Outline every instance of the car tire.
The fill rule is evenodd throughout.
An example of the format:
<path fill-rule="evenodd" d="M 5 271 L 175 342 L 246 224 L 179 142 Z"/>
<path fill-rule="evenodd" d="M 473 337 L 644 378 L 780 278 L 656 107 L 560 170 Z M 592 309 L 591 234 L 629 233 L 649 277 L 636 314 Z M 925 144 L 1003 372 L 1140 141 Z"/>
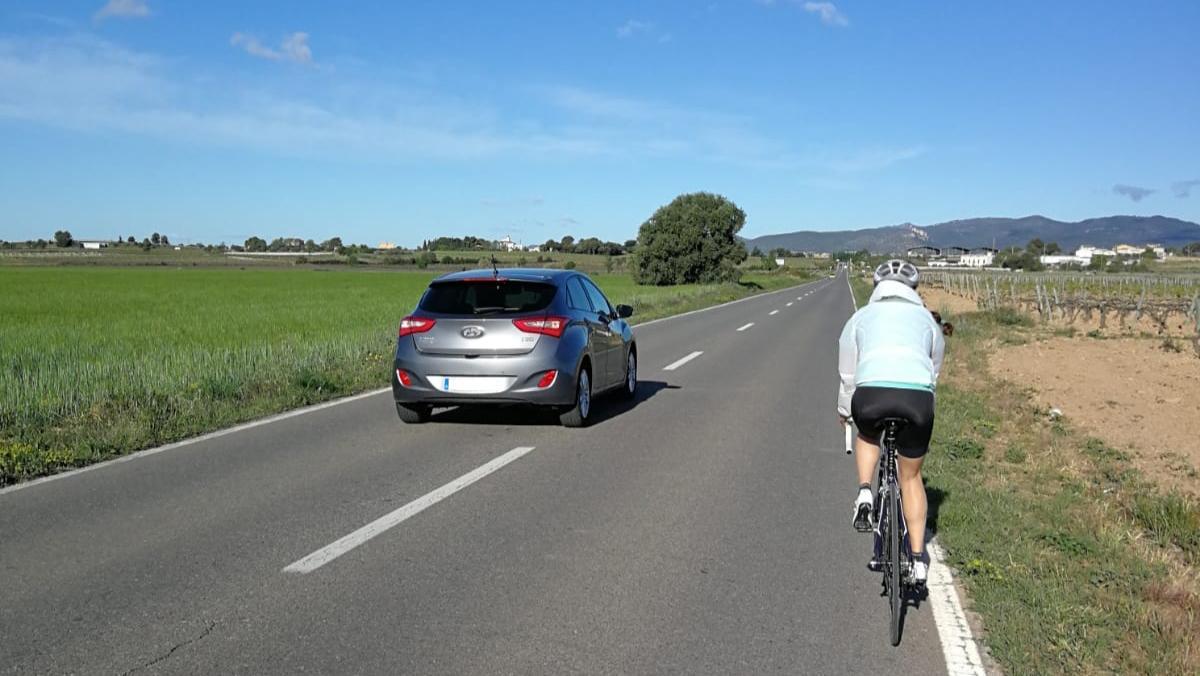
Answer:
<path fill-rule="evenodd" d="M 578 372 L 575 402 L 574 406 L 560 414 L 560 422 L 564 427 L 573 428 L 580 428 L 589 425 L 592 402 L 592 390 L 589 370 L 585 366 Z"/>
<path fill-rule="evenodd" d="M 399 418 L 406 424 L 420 424 L 428 422 L 431 417 L 431 407 L 426 405 L 418 405 L 397 403 L 396 407 Z"/>
<path fill-rule="evenodd" d="M 621 391 L 621 395 L 623 399 L 631 400 L 635 398 L 638 384 L 637 377 L 637 353 L 631 350 L 628 355 L 625 376 L 625 381 Z"/>

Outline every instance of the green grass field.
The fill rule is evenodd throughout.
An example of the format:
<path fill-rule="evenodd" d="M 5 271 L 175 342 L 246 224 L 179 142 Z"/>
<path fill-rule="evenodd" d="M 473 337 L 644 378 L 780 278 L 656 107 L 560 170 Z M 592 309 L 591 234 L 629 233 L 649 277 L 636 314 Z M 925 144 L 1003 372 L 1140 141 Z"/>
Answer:
<path fill-rule="evenodd" d="M 378 269 L 226 268 L 42 266 L 0 268 L 0 485 L 89 463 L 303 405 L 386 385 L 398 320 L 412 309 L 434 272 L 403 272 Z M 594 276 L 613 302 L 633 304 L 638 322 L 801 282 L 800 277 L 778 274 L 749 276 L 741 284 L 641 288 L 625 275 Z"/>

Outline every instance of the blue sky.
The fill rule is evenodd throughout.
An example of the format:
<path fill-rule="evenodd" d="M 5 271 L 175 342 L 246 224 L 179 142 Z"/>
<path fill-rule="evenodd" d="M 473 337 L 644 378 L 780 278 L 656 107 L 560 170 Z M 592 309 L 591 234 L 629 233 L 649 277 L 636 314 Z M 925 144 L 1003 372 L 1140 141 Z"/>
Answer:
<path fill-rule="evenodd" d="M 707 190 L 727 195 L 747 212 L 746 236 L 802 229 L 828 230 L 971 217 L 1040 214 L 1066 221 L 1111 214 L 1161 214 L 1200 221 L 1200 2 L 1060 2 L 947 3 L 775 0 L 624 2 L 185 2 L 181 0 L 8 0 L 0 10 L 0 240 L 45 237 L 63 226 L 82 238 L 168 233 L 174 241 L 239 242 L 251 235 L 413 244 L 434 236 L 472 234 L 537 242 L 567 234 L 625 240 L 657 208 L 682 192 Z"/>

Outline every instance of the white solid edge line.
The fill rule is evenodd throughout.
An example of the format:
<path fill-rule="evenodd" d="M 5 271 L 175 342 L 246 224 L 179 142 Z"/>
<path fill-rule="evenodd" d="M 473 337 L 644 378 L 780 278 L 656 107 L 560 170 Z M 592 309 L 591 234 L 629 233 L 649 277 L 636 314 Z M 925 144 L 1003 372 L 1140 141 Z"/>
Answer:
<path fill-rule="evenodd" d="M 756 323 L 752 322 L 750 322 L 736 329 L 736 331 L 741 332 L 746 330 L 752 327 Z"/>
<path fill-rule="evenodd" d="M 951 574 L 944 560 L 944 554 L 937 542 L 929 542 L 928 547 L 932 561 L 927 582 L 927 591 L 949 676 L 985 676 L 986 673 L 977 644 L 965 615 Z"/>
<path fill-rule="evenodd" d="M 847 287 L 850 293 L 850 298 L 854 307 L 857 312 L 858 308 L 857 302 L 854 296 L 852 288 L 850 284 L 849 278 L 849 274 L 847 271 L 846 278 Z"/>
<path fill-rule="evenodd" d="M 688 355 L 668 365 L 663 368 L 664 371 L 670 371 L 675 370 L 703 354 L 703 351 L 694 351 Z"/>
<path fill-rule="evenodd" d="M 49 482 L 75 476 L 115 464 L 126 462 L 210 440 L 245 430 L 366 398 L 390 392 L 392 388 L 388 387 L 369 391 L 273 415 L 164 445 L 140 451 L 76 469 L 20 483 L 0 489 L 2 495 Z"/>
<path fill-rule="evenodd" d="M 115 464 L 126 462 L 191 445 L 248 429 L 365 398 L 391 391 L 389 386 L 306 407 L 283 412 L 260 419 L 240 424 L 164 445 L 139 451 L 76 469 L 19 483 L 0 489 L 0 496 L 53 481 L 75 476 Z M 752 300 L 768 297 L 818 283 L 812 281 L 761 294 L 756 294 L 717 305 L 711 306 L 634 325 L 635 329 Z"/>
<path fill-rule="evenodd" d="M 777 310 L 773 310 L 768 314 L 772 316 L 778 314 L 779 312 L 778 308 Z"/>
<path fill-rule="evenodd" d="M 812 285 L 818 283 L 817 281 L 812 281 L 764 293 L 756 294 L 724 303 L 665 317 L 656 319 L 642 323 L 635 324 L 631 327 L 637 329 L 659 323 L 714 310 L 749 301 L 767 298 L 782 293 L 789 292 L 793 292 L 797 289 Z"/>
<path fill-rule="evenodd" d="M 446 498 L 478 481 L 532 451 L 534 446 L 515 448 L 454 480 L 416 499 L 283 568 L 281 572 L 306 574 L 312 572 Z"/>

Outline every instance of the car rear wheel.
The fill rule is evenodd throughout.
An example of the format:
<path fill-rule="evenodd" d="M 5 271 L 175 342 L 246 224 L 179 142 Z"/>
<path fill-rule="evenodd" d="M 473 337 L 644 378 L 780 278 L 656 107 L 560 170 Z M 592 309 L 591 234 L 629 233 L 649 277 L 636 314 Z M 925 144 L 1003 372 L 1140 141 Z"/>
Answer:
<path fill-rule="evenodd" d="M 402 404 L 397 402 L 396 407 L 399 418 L 406 424 L 419 424 L 428 422 L 431 417 L 431 407 L 424 405 Z"/>
<path fill-rule="evenodd" d="M 637 388 L 637 354 L 631 350 L 627 359 L 627 367 L 624 386 L 621 391 L 622 396 L 627 399 L 632 399 L 635 397 Z"/>
<path fill-rule="evenodd" d="M 589 372 L 587 368 L 581 368 L 577 380 L 577 387 L 575 405 L 570 409 L 560 414 L 560 423 L 566 427 L 577 428 L 586 426 L 590 420 L 590 410 L 592 402 L 592 392 Z"/>

